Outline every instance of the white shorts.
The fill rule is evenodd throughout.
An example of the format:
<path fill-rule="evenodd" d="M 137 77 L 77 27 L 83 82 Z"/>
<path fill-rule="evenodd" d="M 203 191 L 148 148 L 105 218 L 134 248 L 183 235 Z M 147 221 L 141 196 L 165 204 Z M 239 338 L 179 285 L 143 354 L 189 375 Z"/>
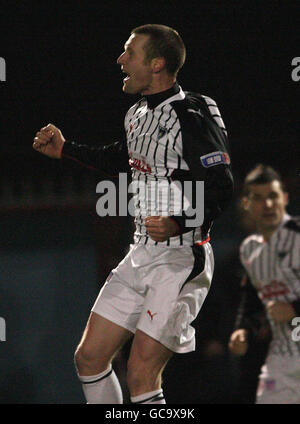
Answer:
<path fill-rule="evenodd" d="M 213 252 L 210 244 L 206 243 L 202 246 L 171 248 L 135 244 L 130 246 L 130 251 L 114 270 L 110 273 L 91 310 L 133 333 L 139 329 L 171 350 L 178 353 L 183 353 L 195 350 L 195 330 L 190 324 L 197 317 L 210 287 L 214 266 Z"/>
<path fill-rule="evenodd" d="M 256 404 L 300 404 L 300 364 L 299 357 L 279 356 L 272 355 L 267 358 L 266 363 L 262 366 L 256 397 Z"/>

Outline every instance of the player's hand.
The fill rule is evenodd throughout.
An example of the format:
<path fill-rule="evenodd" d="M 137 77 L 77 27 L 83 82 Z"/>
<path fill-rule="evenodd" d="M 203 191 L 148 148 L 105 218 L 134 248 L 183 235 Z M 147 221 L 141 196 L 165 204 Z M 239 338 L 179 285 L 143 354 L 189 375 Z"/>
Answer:
<path fill-rule="evenodd" d="M 275 301 L 269 301 L 266 306 L 266 309 L 269 316 L 277 323 L 284 323 L 288 322 L 296 316 L 295 310 L 291 304 L 285 302 Z"/>
<path fill-rule="evenodd" d="M 52 158 L 60 159 L 62 155 L 62 151 L 65 140 L 60 130 L 52 124 L 48 124 L 48 125 L 42 128 L 37 132 L 35 138 L 34 136 L 33 148 L 37 151 L 46 155 Z"/>
<path fill-rule="evenodd" d="M 179 234 L 179 227 L 177 223 L 171 218 L 167 216 L 149 216 L 151 217 L 146 217 L 145 222 L 146 229 L 148 234 L 154 241 L 161 242 L 165 241 L 169 238 Z"/>
<path fill-rule="evenodd" d="M 231 335 L 229 342 L 228 347 L 231 353 L 241 356 L 245 355 L 248 349 L 247 334 L 247 330 L 245 329 L 239 329 L 234 331 Z"/>

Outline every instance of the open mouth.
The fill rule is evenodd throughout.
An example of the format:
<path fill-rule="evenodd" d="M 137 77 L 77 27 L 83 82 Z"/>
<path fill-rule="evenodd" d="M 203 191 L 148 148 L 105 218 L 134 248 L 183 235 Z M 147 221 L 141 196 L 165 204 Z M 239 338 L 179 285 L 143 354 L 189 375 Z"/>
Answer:
<path fill-rule="evenodd" d="M 124 82 L 129 80 L 130 78 L 130 74 L 126 73 L 128 72 L 122 71 L 124 75 L 125 74 L 126 75 L 124 79 L 123 80 Z"/>

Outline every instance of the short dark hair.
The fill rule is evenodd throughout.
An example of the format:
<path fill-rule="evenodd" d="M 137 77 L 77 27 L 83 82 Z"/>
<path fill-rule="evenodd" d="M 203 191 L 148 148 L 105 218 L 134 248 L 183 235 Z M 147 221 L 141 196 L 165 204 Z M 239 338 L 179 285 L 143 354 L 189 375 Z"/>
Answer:
<path fill-rule="evenodd" d="M 185 62 L 186 50 L 183 41 L 177 31 L 165 25 L 153 24 L 145 24 L 147 25 L 140 26 L 132 30 L 131 34 L 149 35 L 149 39 L 144 47 L 146 54 L 146 60 L 149 61 L 154 58 L 159 57 L 164 57 L 166 64 L 166 70 L 171 75 L 176 75 Z"/>
<path fill-rule="evenodd" d="M 248 197 L 250 190 L 250 186 L 254 184 L 264 184 L 269 183 L 275 180 L 279 182 L 283 191 L 285 191 L 285 188 L 281 178 L 280 174 L 276 171 L 270 166 L 263 164 L 258 164 L 247 174 L 244 181 L 243 190 L 243 195 Z"/>

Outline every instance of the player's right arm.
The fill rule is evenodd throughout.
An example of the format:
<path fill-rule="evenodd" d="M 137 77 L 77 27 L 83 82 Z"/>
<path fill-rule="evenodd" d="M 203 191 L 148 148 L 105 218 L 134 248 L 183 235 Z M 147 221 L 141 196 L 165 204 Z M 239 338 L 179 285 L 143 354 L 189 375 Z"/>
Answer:
<path fill-rule="evenodd" d="M 61 159 L 63 158 L 72 160 L 84 166 L 97 171 L 102 171 L 111 176 L 116 175 L 120 172 L 129 172 L 128 156 L 128 152 L 126 143 L 122 141 L 98 147 L 80 144 L 73 142 L 68 142 L 64 137 L 59 129 L 52 124 L 49 124 L 36 133 L 33 144 L 35 150 L 52 158 Z"/>

